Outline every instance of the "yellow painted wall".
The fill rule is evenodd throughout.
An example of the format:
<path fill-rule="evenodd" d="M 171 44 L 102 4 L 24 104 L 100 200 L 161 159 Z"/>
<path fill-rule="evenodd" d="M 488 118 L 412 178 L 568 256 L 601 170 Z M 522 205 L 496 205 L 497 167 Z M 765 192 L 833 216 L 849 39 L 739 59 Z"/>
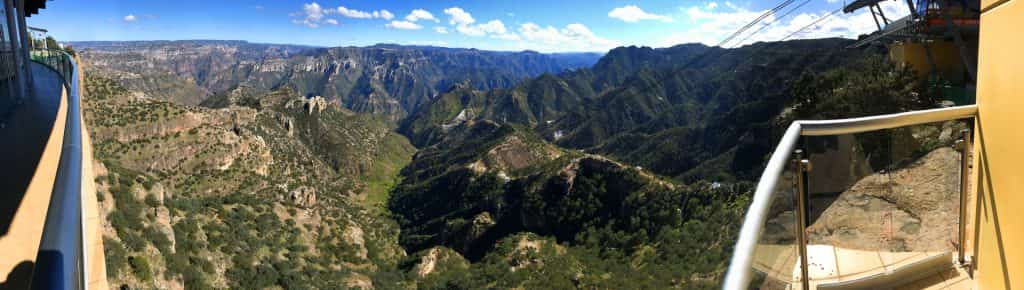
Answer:
<path fill-rule="evenodd" d="M 958 83 L 963 83 L 963 71 L 959 48 L 952 41 L 932 41 L 928 43 L 928 47 L 931 51 L 936 68 L 944 79 Z M 904 42 L 902 43 L 896 43 L 889 46 L 889 56 L 892 61 L 899 64 L 911 66 L 921 78 L 927 78 L 931 71 L 932 67 L 928 60 L 927 53 L 924 44 L 917 42 Z"/>
<path fill-rule="evenodd" d="M 974 227 L 976 242 L 972 245 L 976 263 L 975 280 L 979 289 L 1024 289 L 1024 56 L 1019 55 L 1024 49 L 1024 38 L 1021 33 L 1024 22 L 1024 0 L 1011 0 L 1002 2 L 985 1 L 985 12 L 981 17 L 978 71 L 978 92 L 979 120 L 976 125 L 975 144 L 974 173 L 977 202 L 974 208 L 976 215 Z"/>

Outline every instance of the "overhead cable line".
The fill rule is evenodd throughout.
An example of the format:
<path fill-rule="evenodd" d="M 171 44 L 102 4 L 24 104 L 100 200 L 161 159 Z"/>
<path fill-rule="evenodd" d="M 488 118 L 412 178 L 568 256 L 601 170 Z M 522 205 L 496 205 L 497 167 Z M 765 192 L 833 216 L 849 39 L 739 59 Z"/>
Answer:
<path fill-rule="evenodd" d="M 781 42 L 794 36 L 822 22 L 825 18 L 829 18 L 831 16 L 844 9 L 841 6 L 839 9 L 826 13 L 820 17 L 814 20 L 811 24 L 804 27 L 777 41 Z M 755 60 L 755 56 L 762 53 L 769 46 L 766 44 L 759 47 L 752 48 L 754 49 L 742 62 L 734 67 L 737 68 L 750 64 Z M 731 52 L 737 51 L 739 50 L 735 48 L 733 48 L 717 56 L 720 57 Z"/>
<path fill-rule="evenodd" d="M 803 27 L 781 39 L 780 41 L 784 41 L 797 34 L 800 33 L 809 28 L 816 25 L 822 21 L 829 18 L 836 13 L 842 10 L 841 8 L 840 8 L 824 15 L 806 26 Z"/>
<path fill-rule="evenodd" d="M 758 17 L 735 32 L 726 38 L 721 41 L 717 46 L 724 47 L 725 44 L 729 42 L 737 36 L 741 34 L 761 21 L 771 15 L 794 2 L 796 0 L 786 0 L 781 3 L 775 7 L 765 12 Z"/>
<path fill-rule="evenodd" d="M 777 5 L 773 8 L 763 13 L 759 16 L 733 33 L 728 37 L 719 42 L 716 46 L 724 48 L 723 45 L 759 22 L 769 15 L 771 15 L 794 2 L 796 0 L 785 0 Z M 714 52 L 714 47 L 710 47 L 705 52 L 691 59 L 681 67 L 683 68 L 687 68 L 708 56 L 710 54 Z M 721 53 L 720 55 L 717 57 L 721 57 Z"/>
<path fill-rule="evenodd" d="M 778 42 L 784 41 L 805 30 L 819 23 L 829 17 L 842 10 L 842 7 L 837 9 L 826 14 L 808 25 L 803 27 L 781 39 Z M 686 69 L 707 57 L 714 52 L 714 47 L 709 47 L 709 49 L 700 55 L 691 59 L 679 68 Z M 789 1 L 784 1 L 771 10 L 765 12 L 762 16 L 743 27 L 745 28 L 754 25 L 766 16 L 785 7 L 794 2 L 791 0 Z M 806 0 L 800 4 L 773 21 L 777 21 L 787 16 L 799 8 L 806 4 L 810 0 Z M 724 51 L 715 56 L 716 59 L 736 51 L 736 48 L 728 49 L 722 47 Z M 756 49 L 751 55 L 755 55 L 761 52 L 765 47 L 761 47 Z M 743 31 L 745 29 L 742 28 L 728 38 L 732 38 Z M 726 39 L 717 46 L 720 46 L 730 39 Z M 747 62 L 751 61 L 753 58 L 749 58 Z M 756 30 L 753 34 L 759 33 Z M 753 35 L 748 35 L 747 38 L 751 37 Z"/>
<path fill-rule="evenodd" d="M 749 34 L 744 38 L 735 44 L 732 48 L 736 48 L 740 46 L 753 36 L 764 30 L 764 29 L 768 27 L 796 11 L 798 9 L 810 2 L 812 0 L 804 0 L 803 2 L 792 8 L 780 16 L 773 19 L 769 22 L 764 24 L 758 29 L 753 32 L 754 33 Z"/>

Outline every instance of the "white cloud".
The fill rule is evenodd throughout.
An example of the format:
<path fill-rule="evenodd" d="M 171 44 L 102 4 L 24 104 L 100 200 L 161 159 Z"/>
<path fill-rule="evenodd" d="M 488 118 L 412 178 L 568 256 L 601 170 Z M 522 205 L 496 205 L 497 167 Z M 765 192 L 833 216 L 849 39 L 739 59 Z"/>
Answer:
<path fill-rule="evenodd" d="M 626 5 L 628 6 L 619 7 L 612 10 L 608 13 L 609 17 L 621 20 L 625 22 L 634 23 L 643 20 L 656 20 L 664 22 L 673 22 L 672 18 L 668 16 L 649 13 L 644 11 L 636 5 Z"/>
<path fill-rule="evenodd" d="M 344 17 L 351 18 L 373 18 L 374 16 L 373 12 L 368 12 L 352 9 L 347 8 L 343 6 L 338 6 L 336 10 L 338 14 Z M 377 12 L 379 18 L 379 11 L 378 13 Z"/>
<path fill-rule="evenodd" d="M 293 23 L 304 25 L 308 27 L 315 28 L 323 24 L 337 25 L 341 22 L 334 18 L 328 18 L 328 15 L 336 15 L 347 18 L 362 19 L 379 19 L 390 20 L 394 18 L 394 14 L 387 10 L 383 10 L 365 11 L 339 6 L 335 8 L 324 8 L 316 2 L 304 4 L 302 11 L 289 14 L 291 16 L 297 18 L 292 20 Z"/>
<path fill-rule="evenodd" d="M 653 45 L 662 47 L 685 43 L 699 42 L 708 45 L 716 45 L 723 39 L 767 11 L 750 11 L 726 1 L 719 10 L 711 11 L 709 5 L 680 8 L 693 24 L 690 29 L 670 34 Z M 778 41 L 828 14 L 830 11 L 800 12 L 782 19 L 776 19 L 779 15 L 769 15 L 760 23 L 752 27 L 725 46 L 733 47 L 761 41 Z M 877 29 L 867 9 L 849 14 L 838 13 L 798 34 L 794 35 L 791 39 L 800 39 L 834 37 L 857 38 L 859 35 L 869 33 Z M 904 16 L 908 13 L 898 1 L 884 1 L 879 3 L 887 17 L 897 19 Z"/>
<path fill-rule="evenodd" d="M 324 11 L 318 3 L 314 2 L 312 3 L 304 4 L 303 8 L 303 12 L 305 13 L 307 19 L 319 21 L 324 15 Z"/>
<path fill-rule="evenodd" d="M 444 13 L 450 16 L 449 24 L 454 25 L 467 25 L 471 24 L 475 22 L 475 20 L 470 14 L 459 7 L 453 7 L 444 9 Z"/>
<path fill-rule="evenodd" d="M 429 12 L 422 9 L 413 9 L 405 18 L 405 20 L 411 22 L 416 22 L 420 20 L 428 20 L 436 22 L 440 21 Z"/>
<path fill-rule="evenodd" d="M 131 14 L 124 16 L 123 19 L 124 22 L 133 22 L 137 20 L 137 18 L 134 14 Z"/>
<path fill-rule="evenodd" d="M 493 20 L 484 24 L 476 25 L 460 25 L 456 27 L 456 31 L 466 35 L 473 36 L 484 36 L 490 33 L 496 33 L 498 34 L 505 33 L 505 28 L 502 22 L 498 20 Z"/>
<path fill-rule="evenodd" d="M 513 33 L 504 33 L 506 34 L 492 35 L 493 38 L 497 38 L 499 39 L 512 41 L 521 39 L 517 34 Z"/>
<path fill-rule="evenodd" d="M 448 42 L 437 40 L 413 40 L 408 43 L 415 45 L 420 45 L 439 46 L 447 46 Z"/>
<path fill-rule="evenodd" d="M 295 19 L 291 22 L 298 24 L 301 24 L 311 28 L 315 28 L 319 26 L 323 19 L 325 14 L 325 11 L 318 3 L 314 2 L 312 3 L 308 3 L 303 5 L 303 9 L 301 13 L 296 16 L 302 16 L 302 19 Z"/>
<path fill-rule="evenodd" d="M 435 17 L 428 11 L 421 9 L 414 9 L 402 20 L 394 20 L 384 26 L 389 28 L 411 30 L 417 30 L 422 28 L 422 25 L 415 23 L 421 20 L 427 20 L 436 22 L 440 21 Z M 394 17 L 389 13 L 388 11 L 389 16 Z M 437 30 L 435 27 L 435 31 Z"/>
<path fill-rule="evenodd" d="M 435 26 L 434 29 L 435 32 L 442 34 L 446 34 L 448 33 L 448 29 L 446 27 L 440 26 Z"/>
<path fill-rule="evenodd" d="M 488 34 L 506 34 L 507 31 L 503 23 L 499 20 L 492 20 L 478 26 L 481 30 Z"/>
<path fill-rule="evenodd" d="M 741 7 L 737 6 L 730 1 L 726 1 L 725 3 L 726 7 L 727 7 L 733 10 L 743 10 Z"/>
<path fill-rule="evenodd" d="M 617 42 L 597 36 L 584 25 L 579 23 L 570 24 L 561 29 L 550 26 L 542 27 L 532 22 L 528 22 L 519 26 L 519 33 L 525 41 L 532 43 L 532 46 L 540 50 L 553 51 L 559 51 L 586 50 L 590 51 L 607 50 L 617 46 Z"/>
<path fill-rule="evenodd" d="M 408 30 L 417 30 L 422 28 L 422 26 L 413 22 L 401 20 L 394 20 L 384 26 L 390 28 Z"/>
<path fill-rule="evenodd" d="M 508 40 L 518 40 L 519 36 L 514 33 L 509 32 L 502 21 L 495 19 L 489 21 L 481 24 L 474 24 L 476 21 L 470 13 L 458 7 L 452 7 L 444 10 L 445 14 L 449 15 L 449 24 L 455 25 L 455 31 L 468 36 L 478 37 L 489 36 L 493 38 Z"/>
<path fill-rule="evenodd" d="M 715 2 L 710 2 L 705 6 L 707 10 L 712 10 L 718 7 L 718 4 Z M 830 1 L 839 1 L 837 0 L 827 0 Z"/>
<path fill-rule="evenodd" d="M 341 16 L 349 18 L 366 19 L 378 18 L 386 20 L 390 20 L 394 18 L 394 15 L 390 11 L 386 10 L 363 11 L 349 8 L 342 6 L 338 6 L 336 9 L 327 11 L 326 13 L 333 13 L 335 12 Z"/>

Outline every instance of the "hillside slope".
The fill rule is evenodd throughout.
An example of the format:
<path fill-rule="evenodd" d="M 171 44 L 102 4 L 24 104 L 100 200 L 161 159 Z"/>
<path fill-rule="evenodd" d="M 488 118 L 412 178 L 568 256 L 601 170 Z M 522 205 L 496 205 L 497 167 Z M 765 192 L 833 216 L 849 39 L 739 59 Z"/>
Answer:
<path fill-rule="evenodd" d="M 369 196 L 386 194 L 387 188 L 373 187 L 373 181 L 389 181 L 410 158 L 414 148 L 391 130 L 385 117 L 356 114 L 319 99 L 307 99 L 287 91 L 274 92 L 239 106 L 232 104 L 222 109 L 178 105 L 149 96 L 143 92 L 126 90 L 107 78 L 89 77 L 85 83 L 84 111 L 96 150 L 98 192 L 105 218 L 104 231 L 110 284 L 138 288 L 261 288 L 279 285 L 302 288 L 357 287 L 397 283 L 386 281 L 406 252 L 397 245 L 398 226 L 376 209 L 361 202 Z"/>
<path fill-rule="evenodd" d="M 190 105 L 198 104 L 211 95 L 243 86 L 266 91 L 288 88 L 307 97 L 322 96 L 353 111 L 388 115 L 395 119 L 400 118 L 452 84 L 468 80 L 478 89 L 503 88 L 513 86 L 522 79 L 545 73 L 554 73 L 591 65 L 601 55 L 589 53 L 559 54 L 543 54 L 531 51 L 505 52 L 418 46 L 378 45 L 366 47 L 340 47 L 328 48 L 252 43 L 240 41 L 139 41 L 135 42 L 87 42 L 73 43 L 89 64 L 106 77 L 116 80 L 127 88 L 152 92 L 154 97 Z"/>
<path fill-rule="evenodd" d="M 586 69 L 564 70 L 587 62 L 587 55 L 556 55 L 385 45 L 361 48 L 319 48 L 212 41 L 100 43 L 82 50 L 87 63 L 97 68 L 86 83 L 85 117 L 93 131 L 101 196 L 107 216 L 108 262 L 112 282 L 132 288 L 281 288 L 473 289 L 490 288 L 711 289 L 719 286 L 755 179 L 783 127 L 795 118 L 832 118 L 924 108 L 936 103 L 912 80 L 914 72 L 885 63 L 882 50 L 842 50 L 852 40 L 822 39 L 756 44 L 730 50 L 693 44 L 665 48 L 623 47 L 614 49 Z M 857 144 L 879 161 L 892 156 L 885 150 L 892 137 L 871 135 Z"/>
<path fill-rule="evenodd" d="M 657 173 L 689 182 L 705 179 L 716 180 L 750 180 L 756 176 L 765 155 L 774 141 L 773 132 L 784 109 L 793 102 L 791 91 L 793 83 L 805 73 L 817 73 L 880 53 L 876 51 L 845 50 L 848 39 L 820 39 L 756 44 L 729 50 L 690 44 L 660 49 L 625 47 L 612 50 L 593 67 L 557 75 L 545 75 L 527 80 L 510 89 L 478 91 L 468 86 L 456 86 L 413 114 L 400 125 L 399 130 L 417 146 L 424 147 L 438 141 L 445 128 L 466 118 L 485 119 L 525 125 L 556 145 L 614 157 L 652 170 Z M 715 164 L 703 164 L 712 159 Z"/>
<path fill-rule="evenodd" d="M 498 288 L 601 288 L 624 289 L 649 288 L 713 288 L 723 271 L 739 225 L 731 221 L 740 219 L 747 202 L 748 185 L 725 186 L 704 184 L 685 186 L 668 181 L 640 169 L 600 156 L 557 148 L 521 125 L 501 124 L 487 120 L 470 121 L 455 126 L 437 143 L 421 150 L 402 172 L 403 180 L 393 191 L 389 206 L 402 228 L 400 242 L 414 257 L 446 255 L 445 262 L 422 258 L 405 263 L 408 271 L 422 271 L 423 263 L 447 265 L 428 275 L 410 275 L 421 285 L 448 285 L 459 289 Z M 461 267 L 462 256 L 472 262 L 471 267 Z"/>

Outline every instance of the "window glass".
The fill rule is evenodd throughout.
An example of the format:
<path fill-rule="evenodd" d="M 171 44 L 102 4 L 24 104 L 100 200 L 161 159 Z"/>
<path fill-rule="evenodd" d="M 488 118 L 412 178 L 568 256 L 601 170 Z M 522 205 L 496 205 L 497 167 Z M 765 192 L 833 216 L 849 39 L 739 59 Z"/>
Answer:
<path fill-rule="evenodd" d="M 14 58 L 14 52 L 11 43 L 12 39 L 9 33 L 9 28 L 7 20 L 7 11 L 5 5 L 0 5 L 0 94 L 4 94 L 0 101 L 0 113 L 6 111 L 13 105 L 15 89 L 15 74 L 16 64 Z"/>

